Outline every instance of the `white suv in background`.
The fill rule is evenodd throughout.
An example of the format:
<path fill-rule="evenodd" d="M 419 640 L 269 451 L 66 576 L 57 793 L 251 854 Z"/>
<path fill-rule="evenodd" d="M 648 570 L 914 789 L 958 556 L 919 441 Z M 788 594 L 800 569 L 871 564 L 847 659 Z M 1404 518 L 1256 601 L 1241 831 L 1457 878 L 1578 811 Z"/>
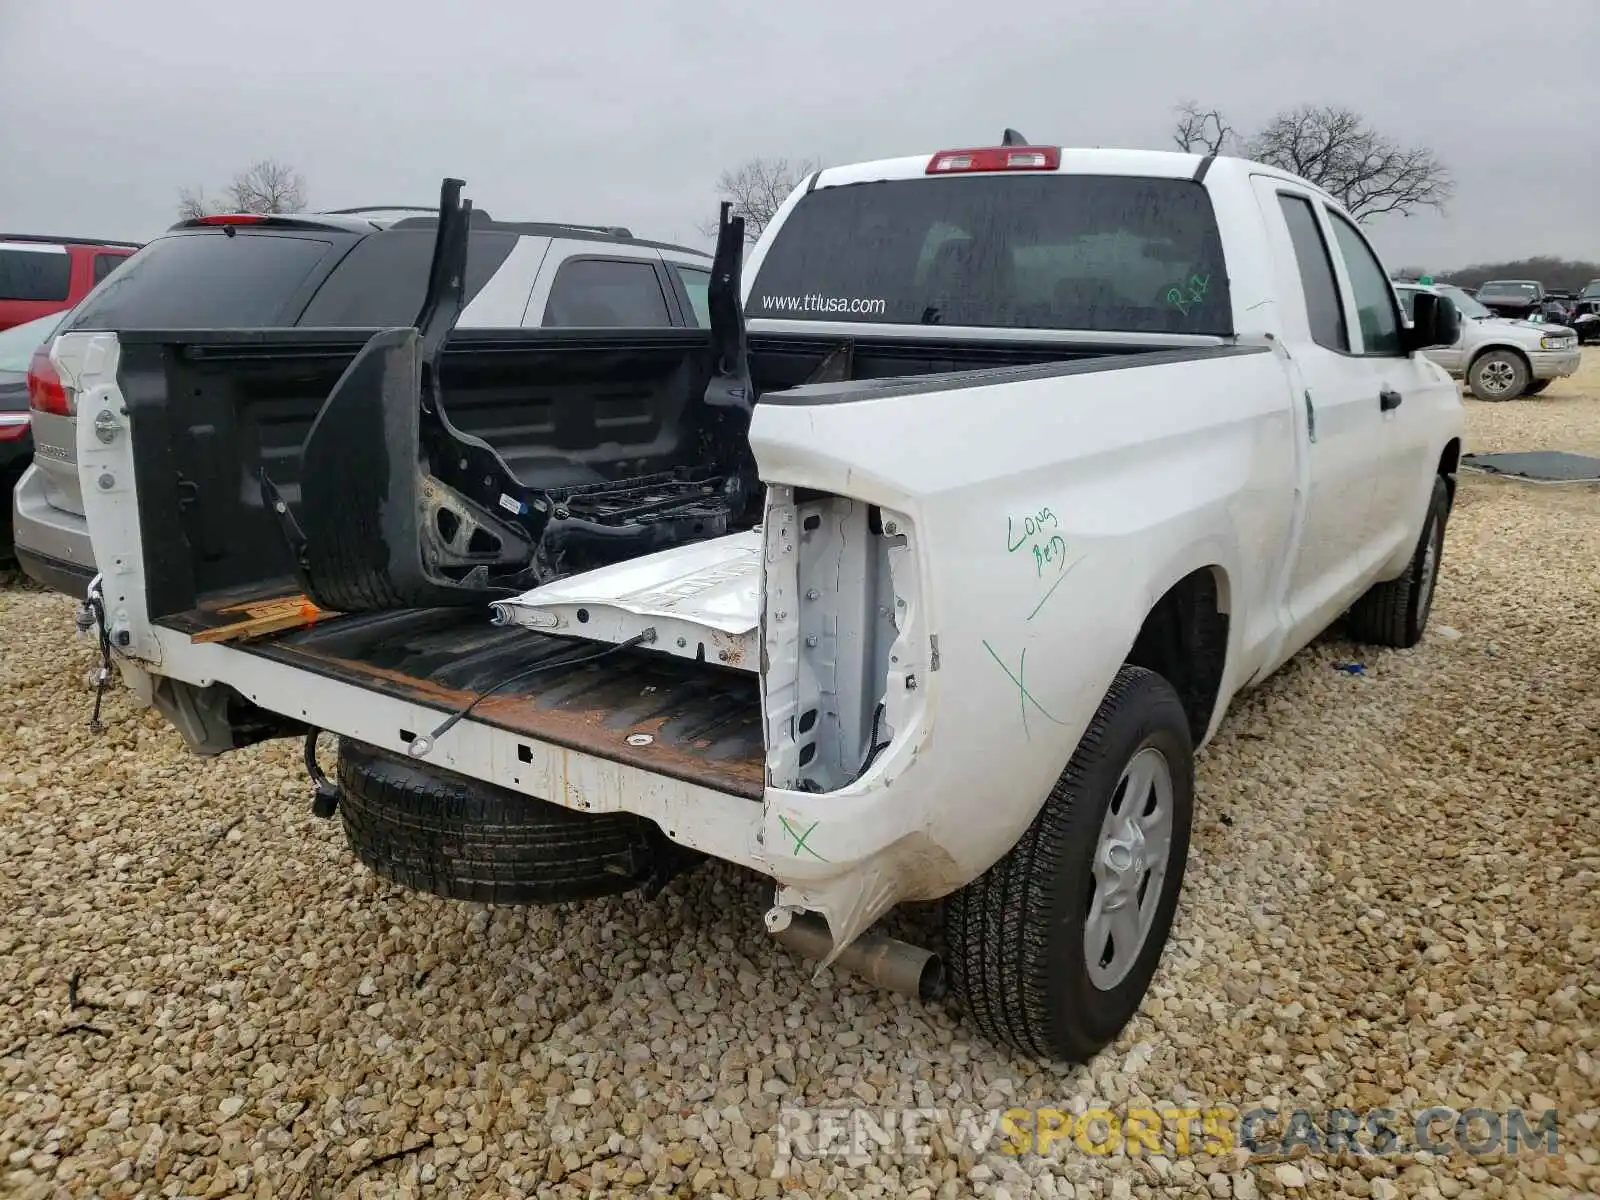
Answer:
<path fill-rule="evenodd" d="M 383 328 L 412 324 L 423 301 L 437 225 L 437 210 L 387 206 L 312 214 L 272 215 L 222 214 L 183 221 L 130 257 L 111 278 L 91 292 L 59 330 L 142 330 L 176 328 Z M 477 209 L 472 215 L 460 332 L 547 327 L 608 329 L 708 327 L 709 254 L 689 248 L 635 238 L 625 227 L 496 221 Z M 25 573 L 47 586 L 79 597 L 96 572 L 78 480 L 75 423 L 76 397 L 55 379 L 29 377 L 35 457 L 16 485 L 13 501 L 15 553 Z M 55 373 L 44 356 L 37 357 L 34 370 Z"/>
<path fill-rule="evenodd" d="M 1542 392 L 1553 380 L 1571 375 L 1579 368 L 1581 358 L 1576 331 L 1564 326 L 1500 317 L 1461 288 L 1452 285 L 1398 282 L 1394 285 L 1407 315 L 1410 319 L 1416 293 L 1424 291 L 1450 299 L 1462 316 L 1460 335 L 1453 345 L 1424 351 L 1425 355 L 1456 377 L 1464 377 L 1475 398 L 1485 401 L 1506 401 Z"/>

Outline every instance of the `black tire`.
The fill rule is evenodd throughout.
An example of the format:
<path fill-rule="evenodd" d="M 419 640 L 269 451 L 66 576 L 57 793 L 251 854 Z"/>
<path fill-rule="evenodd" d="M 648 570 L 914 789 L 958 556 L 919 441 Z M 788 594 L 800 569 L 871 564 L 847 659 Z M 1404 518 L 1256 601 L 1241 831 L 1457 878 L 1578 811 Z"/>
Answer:
<path fill-rule="evenodd" d="M 1013 848 L 980 877 L 946 899 L 945 939 L 953 993 L 985 1036 L 1040 1060 L 1084 1062 L 1114 1039 L 1138 1010 L 1167 941 L 1183 878 L 1193 807 L 1193 752 L 1188 718 L 1174 688 L 1162 677 L 1141 667 L 1122 667 L 1070 761 L 1032 824 Z M 1152 922 L 1126 976 L 1106 991 L 1092 980 L 1084 938 L 1094 882 L 1091 869 L 1104 819 L 1114 800 L 1127 802 L 1118 790 L 1123 771 L 1137 752 L 1148 747 L 1160 750 L 1170 770 L 1173 809 L 1170 848 Z"/>
<path fill-rule="evenodd" d="M 1515 400 L 1526 392 L 1531 376 L 1529 364 L 1519 353 L 1508 349 L 1492 348 L 1479 355 L 1471 364 L 1467 372 L 1468 386 L 1477 399 L 1488 402 L 1498 402 Z"/>
<path fill-rule="evenodd" d="M 663 866 L 688 853 L 669 841 L 653 823 L 630 813 L 582 813 L 423 764 L 367 744 L 341 739 L 338 774 L 342 794 L 338 805 L 347 839 L 360 861 L 393 883 L 452 899 L 501 904 L 553 904 L 624 893 L 650 880 Z"/>
<path fill-rule="evenodd" d="M 1422 532 L 1406 572 L 1396 579 L 1373 585 L 1350 609 L 1347 624 L 1352 639 L 1366 644 L 1403 649 L 1413 647 L 1421 641 L 1431 610 L 1450 507 L 1450 494 L 1444 478 L 1436 475 Z"/>
<path fill-rule="evenodd" d="M 1543 392 L 1553 381 L 1547 379 L 1545 380 L 1534 380 L 1527 385 L 1523 392 L 1523 396 L 1530 396 L 1537 395 Z"/>

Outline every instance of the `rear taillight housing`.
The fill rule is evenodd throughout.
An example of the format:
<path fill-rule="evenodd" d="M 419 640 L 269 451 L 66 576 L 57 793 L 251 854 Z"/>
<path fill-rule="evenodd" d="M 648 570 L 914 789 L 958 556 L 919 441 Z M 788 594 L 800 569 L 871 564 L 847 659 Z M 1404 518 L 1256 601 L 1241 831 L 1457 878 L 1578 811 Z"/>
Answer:
<path fill-rule="evenodd" d="M 211 214 L 191 219 L 191 224 L 211 226 L 218 226 L 265 223 L 270 217 L 260 214 L 238 213 L 227 213 L 223 214 Z"/>
<path fill-rule="evenodd" d="M 27 385 L 30 408 L 35 411 L 62 416 L 72 416 L 73 412 L 67 390 L 50 358 L 48 346 L 42 346 L 32 355 L 27 376 Z"/>
<path fill-rule="evenodd" d="M 930 159 L 925 174 L 942 174 L 1006 171 L 1056 171 L 1060 165 L 1060 147 L 1042 146 L 1003 146 L 999 147 L 950 150 L 939 152 Z"/>

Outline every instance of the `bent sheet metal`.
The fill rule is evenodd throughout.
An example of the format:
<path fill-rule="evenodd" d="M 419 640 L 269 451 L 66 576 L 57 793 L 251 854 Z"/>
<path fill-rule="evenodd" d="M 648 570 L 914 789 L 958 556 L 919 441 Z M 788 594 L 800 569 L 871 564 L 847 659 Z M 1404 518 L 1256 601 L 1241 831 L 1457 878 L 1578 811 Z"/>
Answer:
<path fill-rule="evenodd" d="M 656 634 L 652 649 L 682 657 L 756 673 L 760 660 L 760 594 L 762 536 L 760 528 L 669 549 L 546 584 L 492 605 L 497 624 L 518 624 L 537 631 L 616 644 L 654 627 Z"/>

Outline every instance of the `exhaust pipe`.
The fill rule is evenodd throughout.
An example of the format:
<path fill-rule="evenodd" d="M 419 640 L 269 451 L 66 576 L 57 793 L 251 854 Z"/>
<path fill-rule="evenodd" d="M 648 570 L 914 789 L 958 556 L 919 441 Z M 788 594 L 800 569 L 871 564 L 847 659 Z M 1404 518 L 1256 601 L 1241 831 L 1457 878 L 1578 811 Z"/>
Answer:
<path fill-rule="evenodd" d="M 868 930 L 843 950 L 832 965 L 856 975 L 878 986 L 928 1002 L 942 999 L 946 993 L 947 981 L 942 961 L 935 952 Z M 832 951 L 832 940 L 826 921 L 815 913 L 794 913 L 785 928 L 775 931 L 775 938 L 782 945 L 805 958 L 824 961 Z"/>

